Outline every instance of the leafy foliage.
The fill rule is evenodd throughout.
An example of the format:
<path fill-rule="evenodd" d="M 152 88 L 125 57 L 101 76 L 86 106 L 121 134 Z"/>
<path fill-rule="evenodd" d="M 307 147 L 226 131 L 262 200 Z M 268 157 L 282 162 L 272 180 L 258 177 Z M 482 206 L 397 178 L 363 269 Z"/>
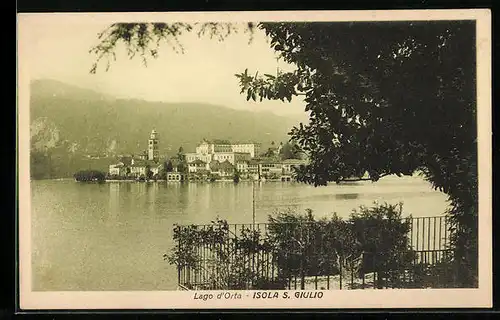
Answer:
<path fill-rule="evenodd" d="M 275 148 L 268 148 L 265 152 L 261 153 L 261 155 L 259 156 L 266 158 L 275 158 L 276 156 L 276 152 Z"/>
<path fill-rule="evenodd" d="M 461 261 L 460 274 L 464 286 L 477 286 L 477 176 L 475 32 L 475 22 L 462 20 L 458 21 L 428 21 L 332 23 L 312 22 L 257 23 L 257 27 L 270 38 L 270 46 L 286 62 L 296 66 L 296 71 L 262 75 L 246 70 L 236 75 L 247 100 L 261 101 L 265 99 L 288 101 L 299 95 L 304 97 L 306 111 L 310 113 L 309 123 L 293 128 L 290 133 L 311 161 L 297 172 L 297 179 L 317 186 L 363 176 L 366 172 L 374 182 L 386 175 L 410 175 L 419 171 L 437 188 L 448 195 L 451 207 L 448 213 L 453 224 L 452 240 L 455 246 L 457 259 Z M 107 54 L 120 38 L 135 52 L 141 52 L 145 31 L 152 26 L 121 24 L 115 25 L 109 40 L 110 45 L 94 51 Z M 231 32 L 220 33 L 222 41 Z M 138 30 L 130 36 L 130 30 Z"/>
<path fill-rule="evenodd" d="M 145 176 L 147 180 L 149 180 L 153 178 L 153 170 L 152 172 L 151 167 L 148 163 L 145 168 L 146 175 Z"/>
<path fill-rule="evenodd" d="M 233 290 L 254 288 L 269 289 L 283 287 L 282 280 L 273 280 L 265 278 L 262 271 L 265 267 L 265 261 L 261 259 L 255 259 L 255 255 L 269 250 L 269 245 L 264 239 L 262 242 L 262 234 L 249 228 L 242 228 L 240 237 L 232 237 L 230 232 L 228 222 L 216 218 L 209 226 L 174 226 L 174 240 L 177 244 L 170 254 L 164 254 L 165 259 L 181 268 L 188 267 L 195 272 L 204 272 L 207 281 L 199 285 L 198 289 L 229 289 Z"/>
<path fill-rule="evenodd" d="M 106 173 L 94 170 L 81 170 L 83 171 L 79 171 L 76 173 L 74 175 L 75 180 L 81 182 L 95 182 L 93 181 L 101 182 L 105 180 Z"/>
<path fill-rule="evenodd" d="M 167 172 L 172 172 L 173 170 L 173 165 L 171 160 L 167 160 L 166 162 L 165 160 L 164 166 L 164 170 Z"/>
<path fill-rule="evenodd" d="M 241 175 L 239 171 L 237 170 L 235 170 L 233 177 L 233 182 L 235 183 L 239 183 L 240 179 L 241 179 Z"/>
<path fill-rule="evenodd" d="M 183 173 L 187 173 L 188 171 L 188 167 L 186 159 L 184 152 L 184 150 L 182 146 L 180 146 L 176 156 L 177 164 L 177 171 Z"/>
<path fill-rule="evenodd" d="M 388 286 L 399 286 L 402 279 L 403 270 L 411 270 L 415 255 L 411 247 L 407 236 L 411 227 L 411 223 L 410 219 L 403 219 L 402 214 L 402 204 L 398 206 L 394 205 L 383 204 L 369 208 L 361 206 L 358 211 L 354 211 L 349 220 L 352 231 L 359 244 L 359 249 L 364 253 L 364 257 L 361 269 L 365 272 L 376 271 L 384 281 L 383 285 Z"/>
<path fill-rule="evenodd" d="M 402 218 L 402 211 L 397 209 L 396 205 L 382 204 L 370 208 L 360 207 L 359 211 L 354 211 L 349 220 L 343 220 L 335 214 L 328 219 L 316 220 L 309 209 L 304 216 L 284 212 L 278 213 L 276 217 L 269 217 L 271 223 L 269 227 L 271 242 L 277 244 L 278 265 L 289 274 L 296 274 L 300 271 L 302 276 L 337 274 L 354 272 L 357 276 L 376 271 L 388 283 L 394 284 L 400 277 L 401 272 L 410 268 L 413 256 L 413 252 L 409 245 L 407 236 L 410 229 L 409 220 Z M 383 274 L 390 269 L 390 274 Z"/>
<path fill-rule="evenodd" d="M 297 66 L 296 72 L 251 77 L 247 71 L 238 75 L 242 89 L 247 92 L 247 98 L 291 100 L 294 95 L 305 94 L 306 110 L 311 112 L 310 122 L 292 130 L 291 135 L 309 155 L 311 163 L 298 172 L 299 180 L 319 185 L 352 177 L 361 177 L 366 171 L 374 181 L 388 174 L 409 175 L 420 169 L 433 186 L 449 195 L 451 206 L 449 213 L 454 229 L 452 240 L 457 250 L 456 256 L 461 263 L 460 274 L 464 286 L 477 286 L 477 166 L 475 64 L 475 30 L 473 22 L 467 21 L 435 22 L 310 24 L 306 23 L 259 24 L 271 39 L 271 45 L 287 62 Z"/>
<path fill-rule="evenodd" d="M 92 47 L 88 52 L 96 56 L 96 60 L 91 69 L 90 73 L 95 73 L 100 62 L 104 61 L 108 71 L 111 65 L 110 62 L 116 60 L 115 48 L 120 42 L 124 43 L 126 48 L 128 57 L 132 58 L 139 55 L 146 66 L 148 58 L 157 58 L 159 53 L 159 47 L 162 42 L 166 42 L 168 46 L 177 53 L 184 53 L 184 48 L 179 39 L 182 34 L 196 30 L 198 37 L 206 36 L 222 41 L 232 34 L 237 33 L 240 27 L 232 23 L 220 23 L 212 22 L 188 24 L 190 23 L 116 23 L 111 25 L 97 36 L 101 42 L 96 46 Z M 244 30 L 252 36 L 255 25 L 251 22 L 247 22 Z"/>
<path fill-rule="evenodd" d="M 438 266 L 422 265 L 414 265 L 415 254 L 408 242 L 409 220 L 403 219 L 401 206 L 384 204 L 370 208 L 360 207 L 359 211 L 355 211 L 347 221 L 337 216 L 316 220 L 310 209 L 303 215 L 297 215 L 291 210 L 280 211 L 269 217 L 266 233 L 262 228 L 243 226 L 237 235 L 226 221 L 217 219 L 208 226 L 175 226 L 174 231 L 174 240 L 176 244 L 170 254 L 164 255 L 167 260 L 181 268 L 188 267 L 196 272 L 203 268 L 211 274 L 209 278 L 216 282 L 205 283 L 207 289 L 241 289 L 278 287 L 282 288 L 289 279 L 296 277 L 335 275 L 341 274 L 345 280 L 355 274 L 357 278 L 374 271 L 378 274 L 378 285 L 399 287 L 432 285 L 434 277 L 439 274 L 443 280 L 443 268 L 449 268 L 450 263 L 443 263 Z M 277 270 L 277 276 L 268 278 L 263 270 L 269 270 L 269 263 L 273 264 L 273 270 Z M 406 271 L 415 274 L 413 283 L 404 277 Z"/>
<path fill-rule="evenodd" d="M 299 146 L 293 141 L 288 141 L 282 145 L 282 147 L 280 151 L 280 157 L 282 160 L 291 159 L 301 159 L 302 157 L 302 152 Z"/>
<path fill-rule="evenodd" d="M 171 160 L 170 159 L 164 161 L 162 169 L 160 170 L 158 175 L 160 179 L 166 180 L 167 178 L 167 173 L 173 171 L 173 164 Z"/>

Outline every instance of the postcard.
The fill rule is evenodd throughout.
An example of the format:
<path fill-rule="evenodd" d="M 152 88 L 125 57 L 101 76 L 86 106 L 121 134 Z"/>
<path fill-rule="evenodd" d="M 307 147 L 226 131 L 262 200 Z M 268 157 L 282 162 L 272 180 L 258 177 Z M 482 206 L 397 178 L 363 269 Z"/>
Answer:
<path fill-rule="evenodd" d="M 18 198 L 19 306 L 21 310 L 188 309 L 471 308 L 492 307 L 491 16 L 489 9 L 447 10 L 312 11 L 141 13 L 46 13 L 18 15 Z"/>

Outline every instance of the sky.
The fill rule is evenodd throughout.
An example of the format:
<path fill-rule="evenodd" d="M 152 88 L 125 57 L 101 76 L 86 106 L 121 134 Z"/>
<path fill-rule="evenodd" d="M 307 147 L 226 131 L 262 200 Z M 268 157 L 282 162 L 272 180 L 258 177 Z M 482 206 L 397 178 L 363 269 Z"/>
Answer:
<path fill-rule="evenodd" d="M 249 45 L 249 35 L 242 32 L 232 36 L 222 43 L 208 38 L 198 38 L 195 33 L 182 35 L 180 39 L 185 49 L 185 54 L 178 54 L 165 44 L 160 47 L 159 57 L 148 61 L 148 65 L 144 66 L 140 58 L 128 59 L 123 46 L 117 48 L 117 60 L 112 63 L 109 71 L 103 63 L 94 75 L 89 72 L 96 57 L 89 53 L 89 49 L 99 42 L 97 35 L 110 24 L 107 23 L 66 19 L 51 18 L 53 19 L 41 19 L 26 26 L 25 33 L 28 39 L 23 50 L 27 50 L 26 58 L 31 79 L 53 79 L 82 87 L 96 90 L 122 98 L 135 98 L 153 101 L 176 102 L 201 102 L 222 105 L 230 108 L 260 111 L 269 111 L 282 115 L 300 114 L 304 112 L 304 101 L 298 99 L 290 103 L 278 101 L 250 102 L 246 101 L 246 95 L 241 94 L 237 79 L 234 75 L 248 68 L 250 72 L 275 73 L 278 67 L 284 70 L 293 70 L 293 66 L 288 65 L 282 61 L 277 61 L 275 52 L 270 48 L 264 33 L 258 29 Z"/>

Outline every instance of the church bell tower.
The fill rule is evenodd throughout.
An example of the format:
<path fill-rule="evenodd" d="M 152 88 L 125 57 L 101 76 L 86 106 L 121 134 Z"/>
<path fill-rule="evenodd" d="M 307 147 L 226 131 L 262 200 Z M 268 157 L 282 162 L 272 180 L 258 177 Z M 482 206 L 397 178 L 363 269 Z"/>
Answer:
<path fill-rule="evenodd" d="M 157 162 L 159 159 L 159 155 L 158 136 L 156 130 L 153 129 L 150 135 L 150 137 L 148 141 L 148 160 L 151 160 Z"/>

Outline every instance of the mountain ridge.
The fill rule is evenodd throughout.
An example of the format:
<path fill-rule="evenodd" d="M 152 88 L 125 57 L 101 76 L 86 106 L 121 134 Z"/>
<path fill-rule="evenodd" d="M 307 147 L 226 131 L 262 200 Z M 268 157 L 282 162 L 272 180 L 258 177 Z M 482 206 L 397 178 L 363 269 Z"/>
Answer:
<path fill-rule="evenodd" d="M 90 154 L 106 155 L 111 158 L 121 154 L 138 154 L 147 148 L 147 140 L 153 128 L 160 134 L 160 155 L 171 156 L 181 147 L 187 152 L 192 152 L 197 144 L 203 139 L 220 139 L 236 141 L 255 141 L 261 143 L 264 150 L 273 142 L 285 141 L 289 138 L 287 134 L 294 125 L 298 125 L 299 120 L 265 112 L 256 112 L 235 109 L 208 103 L 180 103 L 154 102 L 138 99 L 117 99 L 93 90 L 80 88 L 53 80 L 35 80 L 32 84 L 30 108 L 32 140 L 31 145 L 32 153 L 42 154 L 54 158 L 64 170 L 56 168 L 51 169 L 57 177 L 65 177 L 78 169 L 75 163 L 71 164 L 70 158 L 81 158 Z"/>
<path fill-rule="evenodd" d="M 251 110 L 232 108 L 224 105 L 197 101 L 183 102 L 177 102 L 156 100 L 152 100 L 137 98 L 127 98 L 116 96 L 102 92 L 101 91 L 63 82 L 59 80 L 51 79 L 36 79 L 31 81 L 30 88 L 30 95 L 39 97 L 44 96 L 52 96 L 55 94 L 60 97 L 67 97 L 69 92 L 73 96 L 76 94 L 86 93 L 85 99 L 94 100 L 110 100 L 118 102 L 138 102 L 150 104 L 165 104 L 188 105 L 202 105 L 206 107 L 217 108 L 222 108 L 226 109 L 252 113 L 269 114 L 285 118 L 300 119 L 305 122 L 304 113 L 282 114 L 278 114 L 269 110 Z"/>

